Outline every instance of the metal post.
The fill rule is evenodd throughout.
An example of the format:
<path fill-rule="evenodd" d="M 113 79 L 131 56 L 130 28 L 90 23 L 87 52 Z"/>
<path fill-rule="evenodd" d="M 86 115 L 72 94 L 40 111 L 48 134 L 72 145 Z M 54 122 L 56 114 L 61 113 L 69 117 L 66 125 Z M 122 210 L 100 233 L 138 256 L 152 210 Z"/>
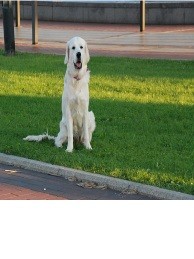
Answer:
<path fill-rule="evenodd" d="M 16 23 L 16 27 L 20 27 L 20 0 L 17 0 L 15 3 L 15 13 Z"/>
<path fill-rule="evenodd" d="M 14 29 L 14 25 L 13 10 L 11 1 L 3 1 L 3 21 L 4 34 L 4 38 L 5 54 L 8 55 L 15 54 L 15 46 Z"/>
<path fill-rule="evenodd" d="M 32 44 L 38 44 L 38 5 L 36 0 L 34 1 L 32 1 Z"/>
<path fill-rule="evenodd" d="M 140 3 L 140 32 L 143 32 L 145 29 L 145 0 L 141 0 Z"/>

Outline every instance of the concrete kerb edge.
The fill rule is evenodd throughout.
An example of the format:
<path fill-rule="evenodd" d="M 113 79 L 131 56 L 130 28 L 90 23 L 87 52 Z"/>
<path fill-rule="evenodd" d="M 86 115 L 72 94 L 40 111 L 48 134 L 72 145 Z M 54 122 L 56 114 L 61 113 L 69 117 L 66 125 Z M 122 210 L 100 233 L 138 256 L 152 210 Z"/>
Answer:
<path fill-rule="evenodd" d="M 134 182 L 97 174 L 86 172 L 79 170 L 72 169 L 47 163 L 42 162 L 29 159 L 6 154 L 0 153 L 0 162 L 4 164 L 16 166 L 22 168 L 40 172 L 57 176 L 61 176 L 65 178 L 71 177 L 75 177 L 79 181 L 88 181 L 103 185 L 107 185 L 111 189 L 119 191 L 133 190 L 143 195 L 146 195 L 161 199 L 170 200 L 194 200 L 194 195 L 190 195 L 183 193 L 164 189 Z"/>

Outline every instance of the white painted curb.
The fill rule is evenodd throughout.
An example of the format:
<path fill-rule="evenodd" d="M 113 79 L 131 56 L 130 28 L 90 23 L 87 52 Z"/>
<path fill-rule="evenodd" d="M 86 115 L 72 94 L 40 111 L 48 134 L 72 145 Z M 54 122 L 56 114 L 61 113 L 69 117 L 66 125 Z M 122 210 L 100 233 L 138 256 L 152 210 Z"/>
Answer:
<path fill-rule="evenodd" d="M 0 152 L 0 163 L 17 166 L 18 167 L 28 169 L 35 171 L 53 175 L 58 176 L 62 176 L 65 178 L 72 177 L 76 177 L 78 181 L 88 181 L 97 183 L 101 185 L 106 185 L 111 189 L 119 191 L 133 190 L 140 194 L 145 195 L 151 196 L 159 199 L 172 200 L 194 200 L 194 195 L 190 195 L 179 192 L 172 191 L 156 187 L 129 181 L 111 177 L 101 175 L 68 168 L 38 161 L 33 160 L 19 157 L 11 155 L 7 155 Z"/>

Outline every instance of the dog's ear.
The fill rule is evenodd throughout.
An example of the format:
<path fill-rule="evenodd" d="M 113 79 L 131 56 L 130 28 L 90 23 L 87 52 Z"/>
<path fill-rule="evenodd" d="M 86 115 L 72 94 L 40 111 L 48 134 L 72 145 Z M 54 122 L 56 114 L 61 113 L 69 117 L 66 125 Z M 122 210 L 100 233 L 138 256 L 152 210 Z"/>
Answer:
<path fill-rule="evenodd" d="M 86 42 L 85 47 L 85 54 L 86 60 L 86 64 L 89 62 L 90 58 L 88 47 Z"/>
<path fill-rule="evenodd" d="M 66 47 L 66 53 L 64 63 L 67 64 L 69 60 L 69 42 L 67 42 Z"/>

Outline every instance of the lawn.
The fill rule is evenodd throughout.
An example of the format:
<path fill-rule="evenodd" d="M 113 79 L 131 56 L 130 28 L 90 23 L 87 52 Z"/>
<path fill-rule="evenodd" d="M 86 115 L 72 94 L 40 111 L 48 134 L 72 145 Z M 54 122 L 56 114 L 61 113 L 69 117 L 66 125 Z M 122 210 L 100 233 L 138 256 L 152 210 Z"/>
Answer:
<path fill-rule="evenodd" d="M 96 116 L 97 127 L 92 140 L 93 151 L 86 150 L 80 145 L 76 146 L 72 154 L 65 152 L 65 147 L 57 150 L 52 141 L 46 141 L 39 143 L 22 141 L 23 138 L 30 134 L 41 134 L 48 129 L 50 135 L 57 135 L 61 116 L 61 98 L 65 68 L 62 56 L 30 54 L 18 54 L 13 57 L 5 57 L 0 51 L 0 90 L 1 98 L 0 107 L 1 123 L 0 132 L 1 136 L 0 147 L 1 152 L 74 168 L 139 182 L 188 193 L 194 194 L 194 61 L 180 61 L 146 60 L 123 58 L 92 57 L 89 66 L 91 71 L 90 92 L 90 108 Z"/>

